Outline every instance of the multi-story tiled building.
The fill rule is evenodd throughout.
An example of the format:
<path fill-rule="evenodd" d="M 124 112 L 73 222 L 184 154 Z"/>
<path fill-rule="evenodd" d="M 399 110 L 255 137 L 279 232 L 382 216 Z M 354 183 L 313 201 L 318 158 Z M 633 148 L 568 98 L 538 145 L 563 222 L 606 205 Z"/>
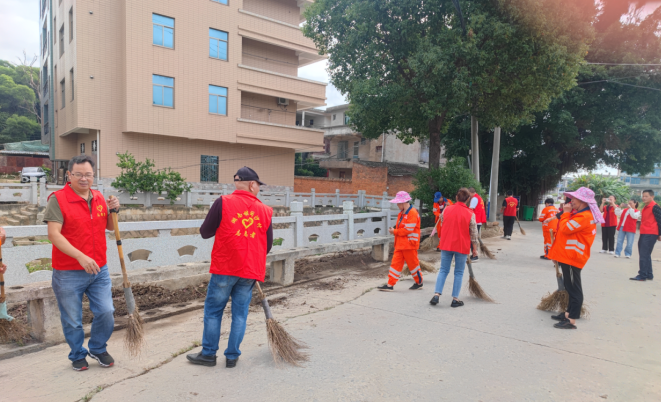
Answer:
<path fill-rule="evenodd" d="M 620 181 L 624 182 L 634 190 L 636 194 L 641 195 L 643 190 L 651 189 L 657 194 L 661 194 L 661 164 L 657 164 L 654 170 L 651 174 L 644 176 L 640 176 L 637 174 L 632 175 L 625 172 L 620 173 Z"/>
<path fill-rule="evenodd" d="M 56 168 L 66 168 L 65 161 L 78 154 L 91 154 L 98 159 L 98 177 L 111 178 L 119 174 L 117 154 L 129 151 L 137 160 L 152 159 L 158 168 L 170 167 L 177 170 L 190 182 L 229 182 L 236 169 L 244 165 L 252 166 L 269 185 L 293 186 L 294 152 L 323 150 L 323 130 L 296 125 L 296 111 L 325 105 L 326 84 L 298 77 L 298 68 L 323 59 L 310 39 L 304 37 L 299 27 L 302 12 L 311 0 L 111 0 L 40 0 L 42 92 L 41 97 L 44 119 L 42 142 L 50 145 L 50 156 Z"/>

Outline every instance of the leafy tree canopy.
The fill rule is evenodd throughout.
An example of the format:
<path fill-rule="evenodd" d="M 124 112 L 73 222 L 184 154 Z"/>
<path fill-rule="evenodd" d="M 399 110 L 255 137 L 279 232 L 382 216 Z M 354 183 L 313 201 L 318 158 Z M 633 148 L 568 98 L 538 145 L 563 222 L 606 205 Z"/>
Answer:
<path fill-rule="evenodd" d="M 303 161 L 303 153 L 295 153 L 295 176 L 302 176 L 327 177 L 327 170 L 320 167 L 318 162 L 314 160 L 310 155 Z"/>
<path fill-rule="evenodd" d="M 633 192 L 631 188 L 616 178 L 592 174 L 588 174 L 576 178 L 569 186 L 570 190 L 574 191 L 581 187 L 585 187 L 589 188 L 595 192 L 595 198 L 598 204 L 600 204 L 602 199 L 614 196 L 617 204 L 626 203 L 631 197 Z"/>
<path fill-rule="evenodd" d="M 0 143 L 4 143 L 36 140 L 40 138 L 41 132 L 41 127 L 39 123 L 25 116 L 19 116 L 15 114 L 6 119 L 4 127 L 0 134 Z"/>
<path fill-rule="evenodd" d="M 39 139 L 40 133 L 38 94 L 39 70 L 29 66 L 15 65 L 0 59 L 0 143 L 15 142 L 27 140 Z"/>
<path fill-rule="evenodd" d="M 552 98 L 572 87 L 591 35 L 591 23 L 595 8 L 570 0 L 459 0 L 467 29 L 464 34 L 453 2 L 442 0 L 419 1 L 415 0 L 374 1 L 370 0 L 318 0 L 306 9 L 304 33 L 313 40 L 322 54 L 329 53 L 329 69 L 332 83 L 351 101 L 350 114 L 353 126 L 367 138 L 376 138 L 384 132 L 395 132 L 405 144 L 424 138 L 430 138 L 430 166 L 437 166 L 440 159 L 440 133 L 445 130 L 454 116 L 472 113 L 488 126 L 514 127 L 523 119 L 530 119 L 532 112 L 546 109 Z"/>

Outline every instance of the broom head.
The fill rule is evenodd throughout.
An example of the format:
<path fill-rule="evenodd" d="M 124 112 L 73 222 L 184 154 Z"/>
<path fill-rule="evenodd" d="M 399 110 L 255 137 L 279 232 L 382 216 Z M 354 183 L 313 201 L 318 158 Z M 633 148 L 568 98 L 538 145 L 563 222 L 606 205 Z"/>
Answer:
<path fill-rule="evenodd" d="M 438 246 L 439 240 L 438 236 L 439 235 L 435 234 L 432 236 L 430 236 L 425 239 L 420 245 L 420 251 L 429 251 Z"/>
<path fill-rule="evenodd" d="M 521 226 L 520 228 L 521 234 L 525 236 L 526 235 L 527 235 L 525 231 Z"/>
<path fill-rule="evenodd" d="M 266 320 L 267 333 L 270 349 L 275 362 L 278 366 L 283 362 L 300 367 L 303 362 L 308 361 L 309 357 L 307 353 L 301 352 L 307 345 L 293 337 L 274 319 L 272 318 Z"/>
<path fill-rule="evenodd" d="M 420 269 L 423 272 L 434 273 L 438 271 L 436 267 L 431 263 L 426 261 L 420 260 L 419 259 Z M 410 270 L 407 264 L 404 264 L 404 266 L 399 277 L 410 276 Z"/>
<path fill-rule="evenodd" d="M 131 288 L 128 287 L 124 289 L 125 298 L 127 303 L 128 319 L 124 342 L 124 345 L 130 357 L 136 357 L 140 355 L 144 344 L 144 330 L 143 325 L 144 323 L 139 313 Z"/>
<path fill-rule="evenodd" d="M 490 259 L 496 259 L 495 255 L 489 250 L 489 248 L 480 241 L 480 251 L 481 251 L 483 255 L 485 255 Z"/>
<path fill-rule="evenodd" d="M 568 293 L 565 291 L 561 291 L 557 290 L 552 293 L 547 293 L 541 300 L 537 308 L 539 310 L 555 312 L 558 311 L 565 311 L 568 303 Z"/>
<path fill-rule="evenodd" d="M 479 284 L 474 278 L 475 277 L 469 277 L 469 293 L 473 296 L 480 299 L 493 303 L 495 303 L 495 301 L 483 290 Z"/>

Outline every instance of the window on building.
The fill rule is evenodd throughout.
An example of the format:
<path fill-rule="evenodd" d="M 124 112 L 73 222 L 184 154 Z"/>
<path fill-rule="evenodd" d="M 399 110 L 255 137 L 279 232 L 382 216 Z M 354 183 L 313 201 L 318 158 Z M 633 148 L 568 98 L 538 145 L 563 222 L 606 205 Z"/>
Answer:
<path fill-rule="evenodd" d="M 344 171 L 340 171 L 339 174 L 339 178 L 343 179 L 346 178 L 346 172 Z"/>
<path fill-rule="evenodd" d="M 65 100 L 66 100 L 65 91 L 66 86 L 65 85 L 65 79 L 64 79 L 60 82 L 61 98 L 61 109 L 63 109 L 64 108 L 66 103 Z"/>
<path fill-rule="evenodd" d="M 345 114 L 344 117 L 344 123 L 345 125 L 349 125 L 350 123 L 350 118 L 349 116 Z"/>
<path fill-rule="evenodd" d="M 228 42 L 228 34 L 229 33 L 209 28 L 209 56 L 216 59 L 227 60 Z"/>
<path fill-rule="evenodd" d="M 63 23 L 59 31 L 59 56 L 61 57 L 64 53 L 64 25 Z"/>
<path fill-rule="evenodd" d="M 48 37 L 47 26 L 47 22 L 45 22 L 43 27 L 42 28 L 42 55 L 45 55 L 48 48 Z"/>
<path fill-rule="evenodd" d="M 636 177 L 632 177 L 631 180 L 631 184 L 640 184 L 641 181 L 640 178 Z"/>
<path fill-rule="evenodd" d="M 223 115 L 227 115 L 227 88 L 213 85 L 209 85 L 209 113 Z"/>
<path fill-rule="evenodd" d="M 631 178 L 630 177 L 626 177 L 625 181 L 626 183 L 630 183 L 631 182 Z"/>
<path fill-rule="evenodd" d="M 365 138 L 361 138 L 360 144 L 361 146 L 366 144 L 367 139 Z"/>
<path fill-rule="evenodd" d="M 348 141 L 339 141 L 338 144 L 337 158 L 340 159 L 347 159 L 348 157 L 347 155 Z"/>
<path fill-rule="evenodd" d="M 376 152 L 378 153 L 382 152 L 382 146 L 376 146 Z"/>
<path fill-rule="evenodd" d="M 201 155 L 201 161 L 200 182 L 218 182 L 218 175 L 219 157 L 215 156 Z"/>
<path fill-rule="evenodd" d="M 359 157 L 359 147 L 360 143 L 361 142 L 357 141 L 353 143 L 353 157 L 354 159 L 358 159 Z"/>
<path fill-rule="evenodd" d="M 657 168 L 656 170 L 655 168 L 654 175 L 654 176 L 659 177 L 661 176 L 661 169 Z"/>
<path fill-rule="evenodd" d="M 324 144 L 325 152 L 326 154 L 330 154 L 330 140 L 326 139 L 324 139 Z"/>
<path fill-rule="evenodd" d="M 174 107 L 174 98 L 173 94 L 174 90 L 174 78 L 157 75 L 153 75 L 153 105 L 163 106 L 168 107 Z"/>
<path fill-rule="evenodd" d="M 80 154 L 85 154 L 85 143 L 81 143 L 80 146 Z"/>
<path fill-rule="evenodd" d="M 659 179 L 655 179 L 657 178 L 654 179 L 650 179 L 650 185 L 659 185 Z"/>
<path fill-rule="evenodd" d="M 71 7 L 71 9 L 69 11 L 69 41 L 70 43 L 73 39 L 74 34 L 73 25 L 73 7 Z"/>
<path fill-rule="evenodd" d="M 152 14 L 153 28 L 153 44 L 169 48 L 173 48 L 174 40 L 174 19 L 156 14 Z"/>
<path fill-rule="evenodd" d="M 96 154 L 98 150 L 98 144 L 97 140 L 92 140 L 91 145 L 91 150 L 93 154 Z"/>
<path fill-rule="evenodd" d="M 211 0 L 213 1 L 221 4 L 228 5 L 228 0 Z"/>
<path fill-rule="evenodd" d="M 336 114 L 333 114 L 332 116 L 332 120 L 335 121 L 336 119 Z"/>
<path fill-rule="evenodd" d="M 70 78 L 71 96 L 71 101 L 75 100 L 74 99 L 74 71 L 73 67 L 70 71 Z"/>
<path fill-rule="evenodd" d="M 309 125 L 312 126 L 314 125 L 314 120 L 312 119 L 309 120 Z"/>

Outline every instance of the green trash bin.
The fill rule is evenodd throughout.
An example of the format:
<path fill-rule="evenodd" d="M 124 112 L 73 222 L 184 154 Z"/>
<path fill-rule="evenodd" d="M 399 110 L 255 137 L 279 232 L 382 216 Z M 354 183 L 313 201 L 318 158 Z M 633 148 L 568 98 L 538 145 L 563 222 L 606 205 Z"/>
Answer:
<path fill-rule="evenodd" d="M 534 212 L 534 207 L 528 206 L 523 206 L 522 208 L 523 216 L 523 220 L 526 221 L 531 221 L 533 220 Z"/>

